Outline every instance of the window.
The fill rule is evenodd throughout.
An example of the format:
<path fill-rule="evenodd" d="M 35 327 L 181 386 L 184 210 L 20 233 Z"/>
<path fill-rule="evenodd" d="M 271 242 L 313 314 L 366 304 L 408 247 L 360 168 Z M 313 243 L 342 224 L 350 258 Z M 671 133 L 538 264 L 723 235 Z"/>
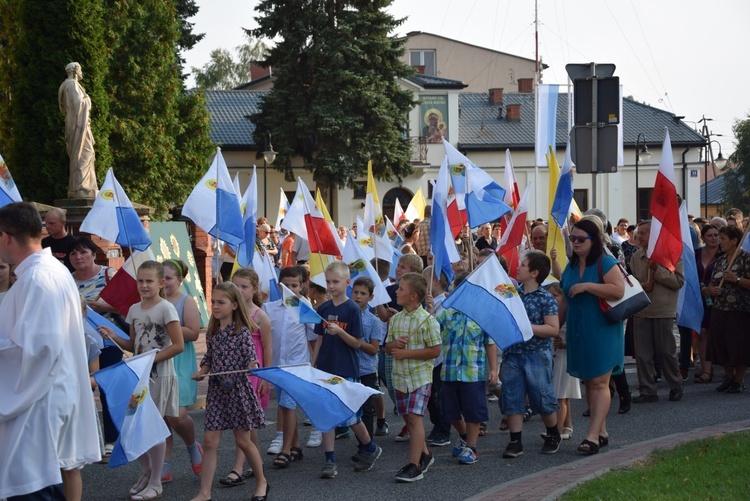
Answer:
<path fill-rule="evenodd" d="M 574 189 L 574 199 L 582 213 L 588 210 L 588 189 Z"/>
<path fill-rule="evenodd" d="M 436 76 L 436 54 L 435 50 L 410 50 L 410 60 L 409 65 L 417 67 L 424 67 L 424 74 L 430 76 Z"/>

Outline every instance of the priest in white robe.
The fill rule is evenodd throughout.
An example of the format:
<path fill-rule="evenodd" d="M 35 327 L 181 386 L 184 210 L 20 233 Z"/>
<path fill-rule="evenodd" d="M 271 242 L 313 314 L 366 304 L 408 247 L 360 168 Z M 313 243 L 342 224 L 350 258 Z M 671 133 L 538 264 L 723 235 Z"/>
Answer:
<path fill-rule="evenodd" d="M 71 470 L 100 460 L 95 409 L 90 387 L 80 297 L 70 272 L 46 249 L 41 248 L 41 219 L 35 207 L 29 203 L 21 202 L 0 207 L 0 258 L 6 262 L 15 263 L 17 279 L 0 306 L 0 429 L 0 499 L 26 495 L 47 489 L 60 489 L 61 469 Z"/>

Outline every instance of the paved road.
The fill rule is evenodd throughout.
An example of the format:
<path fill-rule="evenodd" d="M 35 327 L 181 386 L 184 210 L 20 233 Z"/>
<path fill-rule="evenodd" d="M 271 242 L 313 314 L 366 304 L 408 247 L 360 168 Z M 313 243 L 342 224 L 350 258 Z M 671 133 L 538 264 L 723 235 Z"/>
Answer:
<path fill-rule="evenodd" d="M 336 445 L 339 474 L 335 480 L 322 480 L 317 477 L 323 462 L 323 449 L 305 449 L 306 456 L 301 462 L 292 464 L 287 470 L 277 470 L 271 467 L 272 456 L 264 455 L 268 480 L 271 485 L 270 499 L 307 500 L 378 500 L 407 498 L 417 500 L 464 499 L 497 485 L 553 467 L 574 462 L 582 458 L 575 450 L 587 425 L 587 418 L 580 417 L 586 405 L 581 401 L 574 401 L 572 406 L 575 432 L 572 439 L 565 442 L 557 455 L 546 456 L 539 453 L 542 444 L 539 434 L 544 428 L 539 417 L 534 417 L 524 428 L 525 455 L 515 460 L 505 460 L 500 457 L 509 438 L 507 432 L 496 431 L 500 417 L 497 405 L 490 404 L 491 415 L 490 432 L 479 441 L 479 462 L 472 466 L 459 466 L 450 455 L 450 447 L 434 448 L 436 462 L 422 481 L 411 484 L 396 484 L 392 476 L 407 460 L 408 443 L 393 443 L 393 436 L 400 429 L 396 416 L 388 416 L 392 434 L 377 441 L 385 451 L 371 472 L 355 473 L 348 458 L 356 451 L 356 439 L 337 440 Z M 695 429 L 718 423 L 727 423 L 750 418 L 750 393 L 731 395 L 717 393 L 714 389 L 718 382 L 707 385 L 693 384 L 691 376 L 685 387 L 685 396 L 681 402 L 668 402 L 666 388 L 663 382 L 659 385 L 660 399 L 659 403 L 634 405 L 630 413 L 618 416 L 616 398 L 612 403 L 609 422 L 610 450 L 671 434 Z M 89 465 L 83 471 L 85 500 L 125 499 L 130 486 L 139 477 L 139 465 L 134 463 L 111 470 L 106 465 Z M 164 500 L 188 500 L 198 491 L 199 479 L 192 474 L 184 446 L 176 439 L 174 462 L 174 482 L 165 485 Z M 231 488 L 221 487 L 216 480 L 213 495 L 214 500 L 247 500 L 252 494 L 252 484 Z M 233 458 L 233 444 L 231 433 L 226 432 L 220 445 L 218 473 L 224 474 L 229 471 Z M 272 425 L 260 433 L 264 453 L 276 429 Z M 192 415 L 200 437 L 203 424 L 203 411 L 193 411 Z M 636 380 L 633 366 L 627 366 L 629 383 L 634 387 Z M 309 428 L 301 427 L 302 439 L 306 440 Z M 267 414 L 275 417 L 275 401 Z"/>

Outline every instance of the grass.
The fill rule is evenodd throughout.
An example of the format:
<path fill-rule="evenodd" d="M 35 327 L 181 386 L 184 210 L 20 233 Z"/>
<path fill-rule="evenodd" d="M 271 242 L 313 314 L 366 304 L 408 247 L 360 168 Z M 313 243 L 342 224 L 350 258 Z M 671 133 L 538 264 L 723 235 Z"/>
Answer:
<path fill-rule="evenodd" d="M 645 460 L 624 469 L 610 472 L 567 493 L 562 500 L 640 500 L 644 499 L 675 500 L 711 499 L 722 500 L 750 498 L 750 433 L 725 434 L 685 444 L 669 450 L 657 450 Z"/>

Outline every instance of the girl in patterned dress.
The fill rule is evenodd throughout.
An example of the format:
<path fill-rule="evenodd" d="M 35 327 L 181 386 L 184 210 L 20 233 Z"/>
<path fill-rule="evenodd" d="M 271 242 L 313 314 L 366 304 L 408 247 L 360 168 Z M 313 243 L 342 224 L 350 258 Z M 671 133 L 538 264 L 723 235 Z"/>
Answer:
<path fill-rule="evenodd" d="M 260 367 L 272 366 L 271 325 L 269 317 L 262 309 L 263 301 L 260 288 L 259 275 L 251 268 L 240 268 L 233 275 L 232 282 L 239 288 L 247 308 L 248 315 L 253 322 L 259 327 L 251 333 L 257 359 Z M 219 481 L 222 485 L 231 487 L 245 484 L 245 479 L 253 476 L 252 470 L 247 470 L 242 473 L 245 457 L 240 449 L 236 447 L 235 456 L 235 462 L 230 473 Z M 268 408 L 270 392 L 269 383 L 255 376 L 247 376 L 260 401 L 261 407 L 264 411 Z M 257 448 L 259 446 L 257 430 L 251 430 L 251 439 Z"/>
<path fill-rule="evenodd" d="M 161 415 L 175 417 L 179 416 L 179 405 L 177 380 L 174 368 L 173 357 L 182 352 L 185 347 L 178 314 L 173 305 L 163 298 L 163 289 L 165 285 L 164 268 L 161 263 L 154 261 L 146 261 L 137 269 L 137 286 L 142 301 L 131 306 L 126 320 L 130 327 L 130 340 L 124 340 L 107 327 L 98 328 L 103 336 L 113 341 L 123 349 L 138 355 L 154 349 L 159 350 L 154 359 L 150 377 L 149 393 Z M 130 490 L 131 500 L 138 501 L 157 499 L 162 496 L 161 471 L 167 444 L 163 441 L 138 458 L 143 471 L 141 478 Z"/>
<path fill-rule="evenodd" d="M 206 400 L 203 469 L 200 492 L 192 501 L 207 501 L 211 499 L 211 489 L 217 461 L 217 450 L 223 430 L 233 430 L 235 442 L 247 459 L 257 481 L 252 501 L 262 501 L 266 499 L 269 487 L 264 475 L 261 457 L 256 446 L 250 438 L 250 430 L 263 428 L 265 424 L 263 412 L 255 392 L 243 371 L 229 374 L 219 374 L 210 378 Z M 259 367 L 252 339 L 252 331 L 260 328 L 249 318 L 244 300 L 238 287 L 229 281 L 215 285 L 212 295 L 212 316 L 208 324 L 206 353 L 201 363 L 201 367 L 192 377 L 200 381 L 208 374 L 241 371 Z"/>

